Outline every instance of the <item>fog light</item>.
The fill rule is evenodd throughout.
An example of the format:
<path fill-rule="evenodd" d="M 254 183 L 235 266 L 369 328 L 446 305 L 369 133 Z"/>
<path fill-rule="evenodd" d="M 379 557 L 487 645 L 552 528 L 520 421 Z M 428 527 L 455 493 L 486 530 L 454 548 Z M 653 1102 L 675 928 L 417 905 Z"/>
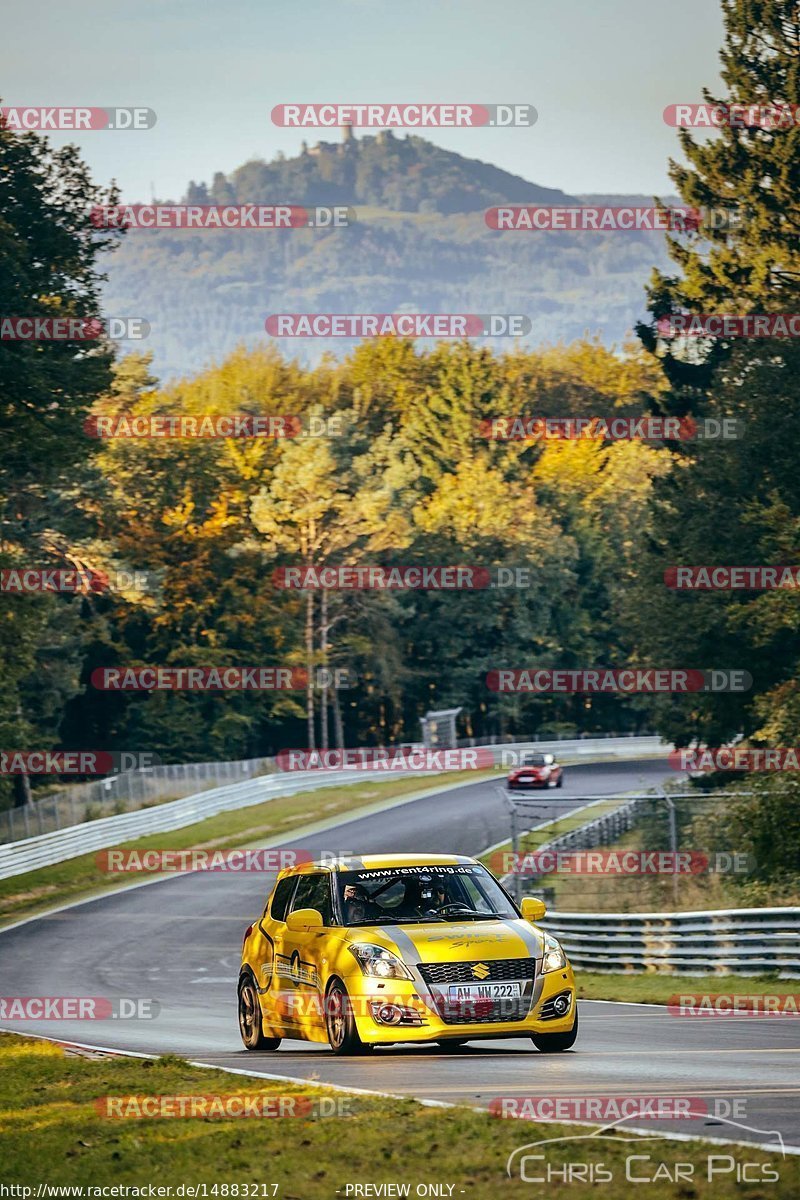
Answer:
<path fill-rule="evenodd" d="M 571 1000 L 570 994 L 561 994 L 554 999 L 552 1005 L 554 1013 L 558 1016 L 564 1016 L 569 1011 Z"/>
<path fill-rule="evenodd" d="M 370 1001 L 370 1011 L 374 1020 L 378 1023 L 388 1025 L 420 1026 L 426 1024 L 424 1016 L 416 1009 L 407 1005 L 377 1001 Z"/>

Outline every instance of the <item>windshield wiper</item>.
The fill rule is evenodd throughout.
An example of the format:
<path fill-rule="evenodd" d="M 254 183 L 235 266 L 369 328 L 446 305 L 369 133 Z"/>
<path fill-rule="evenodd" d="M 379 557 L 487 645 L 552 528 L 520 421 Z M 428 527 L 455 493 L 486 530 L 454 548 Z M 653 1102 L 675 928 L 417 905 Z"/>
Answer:
<path fill-rule="evenodd" d="M 444 920 L 444 918 L 438 917 L 423 917 L 419 918 L 409 917 L 399 917 L 387 916 L 380 918 L 375 918 L 357 922 L 353 927 L 386 924 L 404 924 L 425 923 L 431 920 Z"/>
<path fill-rule="evenodd" d="M 463 912 L 447 914 L 444 919 L 451 919 L 456 922 L 463 919 L 472 918 L 487 920 L 504 919 L 500 913 L 487 913 L 476 910 L 466 910 Z"/>
<path fill-rule="evenodd" d="M 484 920 L 511 919 L 498 913 L 484 913 L 477 910 L 466 910 L 462 913 L 450 913 L 443 915 L 433 913 L 420 917 L 389 916 L 359 921 L 348 927 L 352 928 L 356 927 L 389 924 L 403 925 L 408 924 L 423 924 L 435 921 L 443 923 L 457 923 L 458 921 L 470 919 Z"/>

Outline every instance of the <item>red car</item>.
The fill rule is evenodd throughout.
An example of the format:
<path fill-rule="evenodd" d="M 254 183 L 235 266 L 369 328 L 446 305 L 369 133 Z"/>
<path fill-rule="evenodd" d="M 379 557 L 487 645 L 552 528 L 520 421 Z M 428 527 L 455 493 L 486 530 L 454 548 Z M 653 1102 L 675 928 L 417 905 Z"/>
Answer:
<path fill-rule="evenodd" d="M 515 768 L 507 777 L 507 786 L 509 790 L 529 790 L 548 787 L 555 787 L 559 788 L 563 786 L 564 770 L 556 761 L 553 754 L 534 753 L 525 755 L 526 764 Z"/>

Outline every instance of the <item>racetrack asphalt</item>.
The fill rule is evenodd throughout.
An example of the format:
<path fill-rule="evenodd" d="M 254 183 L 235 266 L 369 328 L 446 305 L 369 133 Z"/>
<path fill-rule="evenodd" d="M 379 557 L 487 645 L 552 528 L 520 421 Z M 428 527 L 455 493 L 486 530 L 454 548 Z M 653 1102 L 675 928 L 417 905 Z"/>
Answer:
<path fill-rule="evenodd" d="M 630 1121 L 632 1127 L 774 1145 L 776 1130 L 789 1146 L 800 1148 L 800 1019 L 789 1017 L 679 1018 L 663 1007 L 581 1000 L 580 1035 L 572 1052 L 541 1056 L 529 1040 L 475 1041 L 456 1051 L 443 1052 L 435 1045 L 380 1049 L 365 1058 L 337 1058 L 323 1045 L 285 1039 L 275 1054 L 252 1054 L 242 1048 L 238 1033 L 235 992 L 243 930 L 262 910 L 273 877 L 257 873 L 200 872 L 170 877 L 89 900 L 0 931 L 0 994 L 4 996 L 154 998 L 161 1008 L 155 1020 L 2 1020 L 2 1028 L 107 1048 L 158 1054 L 173 1053 L 218 1067 L 485 1107 L 500 1097 L 691 1097 L 706 1114 L 690 1120 Z M 508 813 L 495 782 L 483 780 L 337 824 L 326 832 L 281 843 L 315 852 L 477 854 L 508 836 Z M 541 793 L 542 822 L 602 795 L 647 789 L 674 775 L 661 759 L 575 765 L 568 769 L 563 789 Z M 792 991 L 790 982 L 775 990 Z"/>

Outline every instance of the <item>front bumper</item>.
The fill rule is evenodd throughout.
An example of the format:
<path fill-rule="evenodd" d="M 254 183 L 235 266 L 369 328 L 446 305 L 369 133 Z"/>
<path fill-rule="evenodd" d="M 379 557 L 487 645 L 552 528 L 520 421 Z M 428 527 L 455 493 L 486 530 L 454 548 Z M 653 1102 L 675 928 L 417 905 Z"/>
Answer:
<path fill-rule="evenodd" d="M 364 976 L 350 976 L 345 980 L 360 1038 L 367 1044 L 416 1043 L 451 1039 L 466 1040 L 484 1038 L 532 1036 L 541 1033 L 562 1033 L 572 1029 L 575 1017 L 575 988 L 573 972 L 568 965 L 563 969 L 536 976 L 527 1003 L 527 1012 L 521 1014 L 519 1002 L 512 1019 L 492 1019 L 484 1013 L 466 1011 L 453 1020 L 453 1013 L 442 1001 L 442 989 L 433 985 L 423 990 L 419 984 L 410 980 L 380 980 Z M 562 993 L 569 997 L 569 1006 L 563 1017 L 554 1013 L 553 1000 Z M 395 1023 L 381 1019 L 381 1010 L 398 1010 L 403 1016 Z"/>

